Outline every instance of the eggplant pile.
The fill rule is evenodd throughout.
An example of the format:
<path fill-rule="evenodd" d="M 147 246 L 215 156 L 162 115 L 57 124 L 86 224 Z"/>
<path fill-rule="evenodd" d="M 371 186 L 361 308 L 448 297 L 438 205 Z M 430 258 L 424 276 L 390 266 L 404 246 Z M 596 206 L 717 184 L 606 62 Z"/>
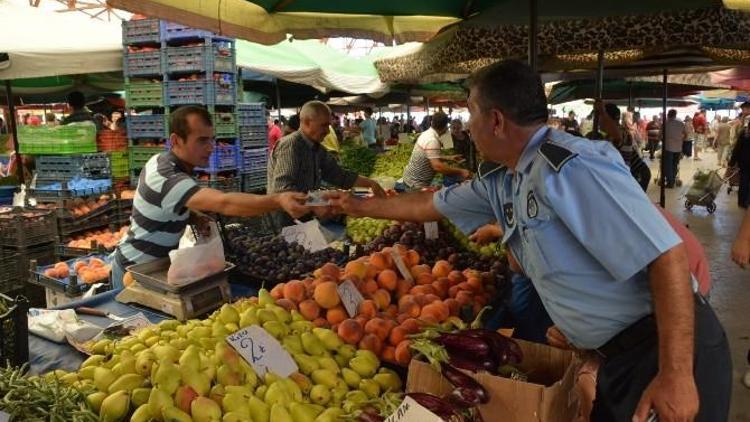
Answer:
<path fill-rule="evenodd" d="M 473 328 L 452 333 L 440 333 L 432 341 L 444 347 L 448 353 L 449 359 L 448 363 L 455 367 L 475 372 L 484 370 L 495 375 L 500 375 L 500 368 L 509 365 L 515 366 L 522 362 L 523 356 L 521 349 L 515 341 L 497 332 L 481 328 Z"/>

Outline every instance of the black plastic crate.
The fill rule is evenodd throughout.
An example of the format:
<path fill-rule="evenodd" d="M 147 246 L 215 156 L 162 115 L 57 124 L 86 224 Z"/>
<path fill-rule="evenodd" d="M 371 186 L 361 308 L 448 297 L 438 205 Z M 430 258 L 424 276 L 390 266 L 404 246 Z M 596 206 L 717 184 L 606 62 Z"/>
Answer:
<path fill-rule="evenodd" d="M 79 183 L 74 184 L 63 181 L 63 182 L 39 179 L 37 179 L 34 187 L 29 189 L 29 195 L 40 202 L 56 202 L 60 200 L 76 198 L 109 193 L 112 191 L 112 183 L 111 179 L 86 179 L 90 182 L 97 182 L 97 184 L 85 186 Z"/>
<path fill-rule="evenodd" d="M 29 282 L 51 290 L 64 293 L 72 297 L 78 296 L 89 289 L 94 282 L 93 280 L 88 280 L 84 279 L 83 273 L 78 273 L 76 269 L 76 263 L 81 262 L 89 264 L 92 258 L 96 258 L 100 261 L 109 269 L 111 264 L 108 256 L 99 254 L 89 254 L 84 256 L 78 257 L 64 261 L 69 270 L 68 276 L 64 277 L 55 277 L 47 274 L 47 270 L 53 269 L 58 263 L 51 265 L 41 265 L 30 271 L 30 275 Z M 111 279 L 111 269 L 110 274 L 104 279 L 95 281 L 97 283 L 102 283 L 109 284 Z"/>
<path fill-rule="evenodd" d="M 266 169 L 261 169 L 250 173 L 246 173 L 241 175 L 242 181 L 242 192 L 256 192 L 265 189 L 267 185 L 267 173 Z"/>
<path fill-rule="evenodd" d="M 122 21 L 122 37 L 124 45 L 128 45 L 148 43 L 160 43 L 161 39 L 161 31 L 162 25 L 158 19 L 142 19 L 138 20 Z"/>
<path fill-rule="evenodd" d="M 31 246 L 52 242 L 55 240 L 57 232 L 56 223 L 56 213 L 52 210 L 44 210 L 15 208 L 11 210 L 0 214 L 0 246 L 4 246 L 18 248 L 25 248 Z"/>
<path fill-rule="evenodd" d="M 11 251 L 19 254 L 16 262 L 19 280 L 18 287 L 22 288 L 29 284 L 25 282 L 29 279 L 30 262 L 34 260 L 37 262 L 37 265 L 46 265 L 53 264 L 57 259 L 55 252 L 55 247 L 54 243 L 48 243 L 50 244 L 40 245 L 32 248 L 22 249 L 18 249 Z M 9 248 L 3 248 L 7 253 Z M 31 299 L 28 294 L 26 298 Z"/>
<path fill-rule="evenodd" d="M 164 60 L 160 50 L 151 51 L 130 51 L 126 48 L 123 55 L 123 73 L 125 77 L 142 76 L 156 76 L 163 73 Z"/>
<path fill-rule="evenodd" d="M 96 153 L 94 154 L 54 155 L 41 155 L 36 157 L 35 161 L 38 180 L 39 179 L 58 181 L 68 181 L 77 178 L 98 179 L 111 178 L 111 164 L 109 155 L 106 153 Z"/>
<path fill-rule="evenodd" d="M 89 255 L 93 253 L 104 255 L 111 253 L 115 248 L 107 249 L 93 241 L 92 240 L 90 248 L 79 248 L 67 246 L 67 244 L 59 244 L 55 246 L 55 253 L 58 259 L 81 257 Z"/>
<path fill-rule="evenodd" d="M 217 40 L 208 45 L 169 47 L 165 48 L 165 73 L 202 72 L 212 73 L 216 72 L 231 73 L 235 73 L 236 69 L 235 62 L 235 54 L 234 41 Z"/>
<path fill-rule="evenodd" d="M 0 293 L 5 294 L 18 288 L 22 285 L 22 281 L 20 277 L 18 262 L 19 258 L 18 252 L 14 250 L 10 250 L 0 249 Z"/>
<path fill-rule="evenodd" d="M 4 366 L 9 363 L 12 366 L 19 366 L 28 362 L 29 358 L 28 329 L 28 317 L 29 301 L 23 296 L 19 296 L 12 298 L 0 293 L 0 365 Z"/>
<path fill-rule="evenodd" d="M 229 177 L 227 178 L 217 178 L 213 180 L 197 180 L 199 186 L 204 187 L 215 189 L 225 192 L 240 192 L 240 177 Z"/>

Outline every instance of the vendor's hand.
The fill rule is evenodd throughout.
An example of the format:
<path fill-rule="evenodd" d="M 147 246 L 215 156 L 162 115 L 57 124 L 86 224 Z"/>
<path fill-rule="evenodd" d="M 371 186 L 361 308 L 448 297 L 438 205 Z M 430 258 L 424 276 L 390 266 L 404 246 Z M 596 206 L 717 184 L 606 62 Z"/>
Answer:
<path fill-rule="evenodd" d="M 468 180 L 472 178 L 472 174 L 471 171 L 464 169 L 462 169 L 460 173 L 460 175 L 464 180 Z"/>
<path fill-rule="evenodd" d="M 314 207 L 310 207 L 313 213 L 317 218 L 322 220 L 329 219 L 338 215 L 335 209 L 331 207 L 323 206 L 316 206 Z"/>
<path fill-rule="evenodd" d="M 361 200 L 349 192 L 339 191 L 329 191 L 323 194 L 323 199 L 326 199 L 334 213 L 339 214 L 344 214 L 352 216 L 359 217 L 358 212 L 358 206 Z"/>
<path fill-rule="evenodd" d="M 386 192 L 383 189 L 377 182 L 373 182 L 371 186 L 371 190 L 372 190 L 374 196 L 377 197 L 383 198 L 387 196 Z"/>
<path fill-rule="evenodd" d="M 750 240 L 742 239 L 738 238 L 734 243 L 732 247 L 732 260 L 743 269 L 748 268 L 748 265 L 750 265 Z"/>
<path fill-rule="evenodd" d="M 498 224 L 487 224 L 477 229 L 469 238 L 472 241 L 482 245 L 492 242 L 497 240 L 503 236 L 502 230 Z"/>
<path fill-rule="evenodd" d="M 194 229 L 200 237 L 209 237 L 211 233 L 211 229 L 210 224 L 213 221 L 207 215 L 190 212 L 189 223 Z"/>
<path fill-rule="evenodd" d="M 565 335 L 555 326 L 552 326 L 547 329 L 546 336 L 547 341 L 550 346 L 562 349 L 569 350 L 573 349 Z"/>
<path fill-rule="evenodd" d="M 699 397 L 692 372 L 677 372 L 659 371 L 644 392 L 632 418 L 633 422 L 644 422 L 648 420 L 650 410 L 653 409 L 657 415 L 660 422 L 688 422 L 693 421 L 698 412 L 699 406 Z"/>
<path fill-rule="evenodd" d="M 293 218 L 298 218 L 307 214 L 310 212 L 310 208 L 304 205 L 307 199 L 307 195 L 302 193 L 294 192 L 285 192 L 278 194 L 278 203 L 280 207 Z"/>

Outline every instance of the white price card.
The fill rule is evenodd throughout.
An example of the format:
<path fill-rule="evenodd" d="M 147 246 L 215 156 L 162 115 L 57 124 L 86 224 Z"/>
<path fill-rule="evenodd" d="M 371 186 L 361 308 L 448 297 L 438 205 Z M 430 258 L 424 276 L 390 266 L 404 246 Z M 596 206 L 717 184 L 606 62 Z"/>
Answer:
<path fill-rule="evenodd" d="M 0 422 L 9 422 L 11 419 L 11 415 L 3 411 L 0 411 Z"/>
<path fill-rule="evenodd" d="M 258 326 L 249 326 L 230 335 L 226 339 L 229 344 L 250 364 L 258 375 L 262 377 L 269 371 L 273 372 L 281 377 L 287 377 L 293 373 L 298 371 L 298 366 L 289 353 L 284 349 L 280 343 L 265 330 Z"/>
<path fill-rule="evenodd" d="M 406 396 L 401 404 L 384 422 L 440 422 L 444 420 L 421 405 L 410 397 Z"/>
<path fill-rule="evenodd" d="M 283 228 L 281 234 L 284 239 L 287 243 L 296 243 L 302 246 L 307 250 L 311 252 L 315 252 L 327 248 L 328 244 L 320 228 L 319 224 L 315 219 L 304 223 L 286 227 Z"/>
<path fill-rule="evenodd" d="M 406 281 L 407 280 L 413 283 L 414 279 L 408 267 L 407 267 L 399 253 L 395 250 L 392 250 L 391 253 L 393 259 L 399 271 Z"/>
<path fill-rule="evenodd" d="M 438 223 L 434 221 L 432 222 L 428 222 L 424 223 L 425 237 L 428 240 L 433 240 L 438 239 L 439 233 L 438 227 Z"/>
<path fill-rule="evenodd" d="M 357 313 L 359 305 L 364 301 L 364 298 L 351 280 L 347 280 L 337 286 L 337 290 L 342 303 L 350 317 L 355 317 Z"/>

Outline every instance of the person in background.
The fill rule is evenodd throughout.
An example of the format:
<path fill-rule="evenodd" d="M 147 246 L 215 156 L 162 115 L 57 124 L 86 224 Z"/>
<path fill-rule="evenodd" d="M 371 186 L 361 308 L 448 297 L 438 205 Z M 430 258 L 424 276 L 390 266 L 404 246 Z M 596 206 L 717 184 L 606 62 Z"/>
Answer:
<path fill-rule="evenodd" d="M 694 130 L 694 160 L 699 161 L 700 159 L 699 154 L 706 146 L 706 140 L 708 129 L 708 124 L 705 115 L 705 110 L 702 110 L 695 113 L 692 120 L 692 126 Z"/>
<path fill-rule="evenodd" d="M 51 112 L 47 112 L 49 113 L 46 113 L 45 118 L 46 125 L 51 126 L 57 126 L 58 122 L 57 123 L 57 118 L 55 114 Z"/>
<path fill-rule="evenodd" d="M 742 128 L 734 147 L 729 162 L 729 166 L 739 168 L 738 206 L 746 210 L 750 204 L 750 129 L 749 131 L 750 123 Z"/>
<path fill-rule="evenodd" d="M 686 116 L 684 120 L 685 128 L 687 136 L 686 140 L 692 143 L 692 156 L 694 160 L 701 160 L 697 156 L 699 152 L 697 144 L 696 135 L 693 123 L 693 118 L 690 116 Z"/>
<path fill-rule="evenodd" d="M 361 134 L 364 141 L 367 146 L 374 149 L 378 149 L 377 138 L 376 134 L 377 130 L 375 121 L 372 117 L 373 111 L 371 107 L 364 108 L 365 119 L 361 121 L 358 125 Z"/>
<path fill-rule="evenodd" d="M 103 130 L 110 130 L 112 124 L 110 120 L 103 114 L 99 113 L 96 113 L 93 117 L 93 121 L 96 126 L 97 130 L 97 132 L 99 132 Z"/>
<path fill-rule="evenodd" d="M 386 117 L 381 117 L 378 119 L 377 132 L 376 137 L 378 142 L 381 149 L 383 149 L 386 141 L 388 141 L 391 137 L 391 133 L 390 126 Z"/>
<path fill-rule="evenodd" d="M 648 145 L 649 157 L 652 161 L 655 159 L 655 153 L 660 143 L 661 124 L 659 120 L 659 116 L 654 115 L 656 116 L 652 116 L 652 120 L 647 124 L 646 128 Z"/>
<path fill-rule="evenodd" d="M 718 129 L 718 127 L 721 122 L 721 118 L 717 113 L 708 127 L 708 134 L 707 138 L 710 148 L 716 150 L 717 148 L 716 140 Z"/>
<path fill-rule="evenodd" d="M 2 117 L 0 115 L 0 134 L 4 134 L 7 133 L 7 129 L 4 121 Z"/>
<path fill-rule="evenodd" d="M 300 127 L 300 119 L 299 114 L 294 114 L 289 118 L 287 122 L 284 126 L 283 135 L 284 137 L 297 131 Z M 269 153 L 274 150 L 270 147 Z"/>
<path fill-rule="evenodd" d="M 355 186 L 370 188 L 376 196 L 385 196 L 385 193 L 377 182 L 340 167 L 335 158 L 322 147 L 321 143 L 330 132 L 331 110 L 325 103 L 318 101 L 311 101 L 302 106 L 300 113 L 301 126 L 299 130 L 282 138 L 276 145 L 268 164 L 267 193 L 277 193 L 290 191 L 306 193 L 321 189 L 323 182 L 341 189 L 350 189 Z M 293 224 L 292 216 L 279 211 L 272 214 L 277 230 Z M 315 212 L 322 211 L 322 207 L 316 207 Z M 326 214 L 315 214 L 325 218 Z"/>
<path fill-rule="evenodd" d="M 422 133 L 415 144 L 409 161 L 404 171 L 403 177 L 398 184 L 402 190 L 418 190 L 430 186 L 436 173 L 452 176 L 457 176 L 465 180 L 471 178 L 471 172 L 465 169 L 452 167 L 446 163 L 441 155 L 442 143 L 440 139 L 448 130 L 448 116 L 440 111 L 431 116 L 431 127 Z"/>
<path fill-rule="evenodd" d="M 727 153 L 731 144 L 731 138 L 732 128 L 729 122 L 729 116 L 724 116 L 719 122 L 716 127 L 716 133 L 715 142 L 717 153 L 717 163 L 721 166 L 726 166 L 727 160 Z"/>
<path fill-rule="evenodd" d="M 297 192 L 263 195 L 233 192 L 227 193 L 214 189 L 200 187 L 192 175 L 194 167 L 206 167 L 215 145 L 213 125 L 210 114 L 206 109 L 196 106 L 185 106 L 177 109 L 170 116 L 170 137 L 171 149 L 150 158 L 140 174 L 127 233 L 113 254 L 112 267 L 112 283 L 115 288 L 123 287 L 124 269 L 130 265 L 150 262 L 160 258 L 168 257 L 170 250 L 177 249 L 180 238 L 188 223 L 192 212 L 214 212 L 222 215 L 244 217 L 258 216 L 281 208 L 296 217 L 307 213 L 310 208 L 303 206 L 307 196 Z"/>
<path fill-rule="evenodd" d="M 332 124 L 329 127 L 329 133 L 325 137 L 321 143 L 321 146 L 328 152 L 338 161 L 340 152 L 340 145 L 339 140 Z"/>
<path fill-rule="evenodd" d="M 462 121 L 459 119 L 452 119 L 450 128 L 452 139 L 455 151 L 464 159 L 466 164 L 469 169 L 476 170 L 478 165 L 477 163 L 474 145 L 468 132 L 464 130 Z"/>
<path fill-rule="evenodd" d="M 336 135 L 337 141 L 340 144 L 344 139 L 344 135 L 343 130 L 339 116 L 332 114 L 331 119 L 331 125 Z"/>
<path fill-rule="evenodd" d="M 270 152 L 275 148 L 276 144 L 282 136 L 282 131 L 276 122 L 278 122 L 271 118 L 270 114 L 267 114 L 268 139 L 268 147 Z"/>
<path fill-rule="evenodd" d="M 423 117 L 422 121 L 419 126 L 419 130 L 420 132 L 424 132 L 428 130 L 431 126 L 431 121 L 432 117 L 429 115 L 427 115 Z"/>
<path fill-rule="evenodd" d="M 675 187 L 675 181 L 683 148 L 683 143 L 688 137 L 686 127 L 687 125 L 677 119 L 677 111 L 674 109 L 670 109 L 667 115 L 667 119 L 663 127 L 665 134 L 665 143 L 662 160 L 662 170 L 666 178 L 666 188 L 670 189 Z"/>
<path fill-rule="evenodd" d="M 743 220 L 737 236 L 732 247 L 732 260 L 743 269 L 750 267 L 750 209 L 745 211 Z"/>
<path fill-rule="evenodd" d="M 606 139 L 612 143 L 619 151 L 625 163 L 629 167 L 631 174 L 636 180 L 646 193 L 651 177 L 651 171 L 639 154 L 640 149 L 633 137 L 634 131 L 628 129 L 623 125 L 617 123 L 620 119 L 620 110 L 616 105 L 609 103 L 603 105 L 601 101 L 597 100 L 594 105 L 595 112 L 597 112 L 600 120 L 602 129 L 607 135 Z"/>
<path fill-rule="evenodd" d="M 76 122 L 84 122 L 89 121 L 94 122 L 92 113 L 86 108 L 85 97 L 80 91 L 72 91 L 67 96 L 67 102 L 72 110 L 71 114 L 67 115 L 62 119 L 61 124 L 65 125 Z"/>
<path fill-rule="evenodd" d="M 569 133 L 580 134 L 580 127 L 575 113 L 572 109 L 568 114 L 568 116 L 562 120 L 562 130 L 563 130 Z"/>

